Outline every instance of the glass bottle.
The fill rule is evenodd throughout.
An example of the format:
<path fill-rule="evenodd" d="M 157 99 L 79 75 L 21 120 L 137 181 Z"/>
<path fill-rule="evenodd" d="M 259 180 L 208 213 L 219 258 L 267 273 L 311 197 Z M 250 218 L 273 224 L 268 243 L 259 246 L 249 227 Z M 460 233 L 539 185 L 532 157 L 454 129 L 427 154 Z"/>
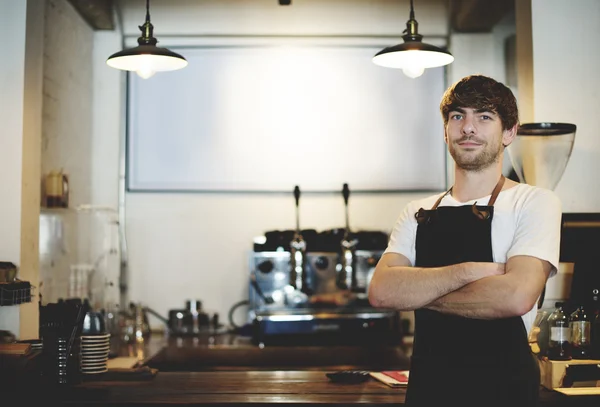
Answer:
<path fill-rule="evenodd" d="M 564 308 L 565 304 L 564 302 L 555 302 L 555 309 L 549 316 L 547 321 L 550 332 L 548 343 L 547 357 L 551 360 L 572 360 L 570 338 L 569 317 Z"/>
<path fill-rule="evenodd" d="M 596 360 L 600 360 L 600 310 L 596 312 L 593 322 L 591 338 L 592 358 Z"/>
<path fill-rule="evenodd" d="M 596 360 L 600 360 L 600 288 L 596 287 L 592 288 L 591 309 L 592 318 L 591 319 L 591 358 Z"/>
<path fill-rule="evenodd" d="M 590 359 L 591 345 L 591 313 L 590 315 L 582 304 L 569 316 L 569 326 L 571 333 L 571 337 L 572 359 Z"/>

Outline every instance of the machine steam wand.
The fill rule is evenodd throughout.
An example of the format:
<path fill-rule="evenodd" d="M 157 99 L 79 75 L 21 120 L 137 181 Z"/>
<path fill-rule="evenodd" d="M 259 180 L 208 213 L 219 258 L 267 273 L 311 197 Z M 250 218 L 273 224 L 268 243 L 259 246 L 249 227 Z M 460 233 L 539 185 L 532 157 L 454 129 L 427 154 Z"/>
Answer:
<path fill-rule="evenodd" d="M 348 289 L 355 291 L 357 286 L 356 275 L 355 271 L 356 263 L 355 249 L 358 242 L 357 239 L 352 239 L 349 224 L 348 203 L 350 192 L 347 182 L 343 186 L 342 193 L 345 204 L 345 218 L 346 224 L 344 236 L 341 242 L 341 267 L 338 272 L 337 284 L 340 289 Z"/>
<path fill-rule="evenodd" d="M 297 290 L 307 293 L 308 287 L 306 287 L 305 265 L 306 257 L 306 243 L 300 231 L 299 218 L 299 205 L 300 191 L 299 186 L 295 186 L 294 193 L 296 208 L 296 229 L 294 237 L 290 244 L 290 285 Z"/>

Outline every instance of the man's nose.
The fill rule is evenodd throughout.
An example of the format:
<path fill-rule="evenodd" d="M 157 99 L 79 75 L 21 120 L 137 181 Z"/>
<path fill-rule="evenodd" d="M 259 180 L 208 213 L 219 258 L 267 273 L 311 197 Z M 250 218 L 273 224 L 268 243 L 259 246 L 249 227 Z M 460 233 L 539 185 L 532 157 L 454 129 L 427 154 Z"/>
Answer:
<path fill-rule="evenodd" d="M 472 119 L 466 116 L 463 122 L 462 131 L 463 134 L 471 134 L 475 133 L 476 128 Z"/>

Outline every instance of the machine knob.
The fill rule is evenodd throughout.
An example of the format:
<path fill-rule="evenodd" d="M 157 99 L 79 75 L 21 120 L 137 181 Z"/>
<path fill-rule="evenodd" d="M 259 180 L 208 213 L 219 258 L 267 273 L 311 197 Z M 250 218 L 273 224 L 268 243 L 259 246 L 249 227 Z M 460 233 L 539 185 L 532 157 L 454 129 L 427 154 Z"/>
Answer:
<path fill-rule="evenodd" d="M 329 265 L 329 260 L 326 258 L 328 257 L 320 256 L 315 260 L 315 267 L 320 270 L 326 270 Z"/>
<path fill-rule="evenodd" d="M 260 263 L 259 263 L 257 267 L 259 271 L 265 274 L 267 274 L 274 270 L 274 265 L 272 261 L 270 260 L 266 260 Z"/>

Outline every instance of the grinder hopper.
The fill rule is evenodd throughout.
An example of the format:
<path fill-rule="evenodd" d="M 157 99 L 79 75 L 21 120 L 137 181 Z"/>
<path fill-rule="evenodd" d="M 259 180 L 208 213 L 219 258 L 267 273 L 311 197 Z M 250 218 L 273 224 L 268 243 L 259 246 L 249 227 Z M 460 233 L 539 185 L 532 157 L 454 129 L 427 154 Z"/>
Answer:
<path fill-rule="evenodd" d="M 576 125 L 567 123 L 552 123 L 543 122 L 539 123 L 529 123 L 519 126 L 515 139 L 507 148 L 511 162 L 520 182 L 553 190 L 561 179 L 571 154 L 575 139 Z"/>

